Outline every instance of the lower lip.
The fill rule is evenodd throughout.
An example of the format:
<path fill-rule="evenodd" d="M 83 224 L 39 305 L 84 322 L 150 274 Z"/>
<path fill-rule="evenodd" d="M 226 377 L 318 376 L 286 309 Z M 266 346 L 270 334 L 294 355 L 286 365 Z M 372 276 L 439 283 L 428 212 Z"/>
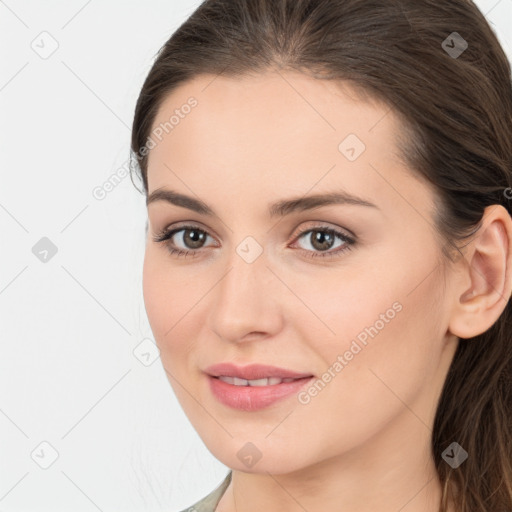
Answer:
<path fill-rule="evenodd" d="M 210 388 L 215 397 L 223 404 L 238 410 L 249 411 L 255 411 L 260 410 L 278 401 L 286 398 L 298 392 L 303 387 L 313 379 L 313 376 L 299 379 L 289 382 L 265 386 L 238 386 L 230 384 L 212 376 L 208 376 L 210 383 Z"/>

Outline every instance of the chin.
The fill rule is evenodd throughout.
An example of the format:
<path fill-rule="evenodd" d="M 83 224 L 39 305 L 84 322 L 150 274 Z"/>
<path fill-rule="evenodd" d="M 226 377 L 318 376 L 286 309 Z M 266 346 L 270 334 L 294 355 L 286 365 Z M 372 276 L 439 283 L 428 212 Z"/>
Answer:
<path fill-rule="evenodd" d="M 308 461 L 292 459 L 289 455 L 297 451 L 294 448 L 281 446 L 281 453 L 268 446 L 260 449 L 257 447 L 263 445 L 263 441 L 253 443 L 249 442 L 232 440 L 231 445 L 227 444 L 219 445 L 214 448 L 207 445 L 209 450 L 215 458 L 230 469 L 246 473 L 257 474 L 286 474 L 298 471 L 309 465 Z"/>

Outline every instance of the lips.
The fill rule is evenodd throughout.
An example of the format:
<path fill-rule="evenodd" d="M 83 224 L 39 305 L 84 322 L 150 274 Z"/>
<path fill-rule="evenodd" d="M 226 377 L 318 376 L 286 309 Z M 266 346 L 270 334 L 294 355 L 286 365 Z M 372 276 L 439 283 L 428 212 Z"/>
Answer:
<path fill-rule="evenodd" d="M 239 386 L 248 386 L 259 387 L 271 385 L 277 385 L 283 383 L 292 382 L 298 379 L 290 378 L 286 378 L 284 379 L 276 377 L 272 377 L 259 379 L 255 379 L 249 380 L 236 377 L 225 376 L 221 375 L 222 376 L 214 377 L 222 381 L 232 385 Z"/>
<path fill-rule="evenodd" d="M 256 364 L 252 364 L 244 366 L 238 366 L 232 363 L 221 363 L 210 366 L 204 372 L 213 377 L 227 377 L 245 380 L 246 381 L 255 381 L 272 378 L 284 380 L 285 379 L 301 379 L 314 376 L 310 373 L 302 373 L 274 366 Z M 244 383 L 235 381 L 229 383 L 240 384 Z M 260 383 L 259 385 L 265 385 Z"/>
<path fill-rule="evenodd" d="M 237 366 L 232 363 L 221 363 L 206 368 L 205 372 L 210 391 L 217 400 L 224 405 L 240 411 L 253 412 L 261 410 L 277 402 L 283 401 L 297 393 L 315 377 L 311 374 L 298 372 L 274 366 L 255 364 L 243 366 Z"/>

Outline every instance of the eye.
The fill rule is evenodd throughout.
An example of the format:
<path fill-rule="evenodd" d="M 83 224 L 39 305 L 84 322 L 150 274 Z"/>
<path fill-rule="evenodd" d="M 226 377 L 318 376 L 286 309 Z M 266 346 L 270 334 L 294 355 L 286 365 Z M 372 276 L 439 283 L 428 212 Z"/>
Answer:
<path fill-rule="evenodd" d="M 314 226 L 307 229 L 301 230 L 294 240 L 296 241 L 304 239 L 306 247 L 301 248 L 302 252 L 308 257 L 315 258 L 329 258 L 337 256 L 346 251 L 351 249 L 355 242 L 354 238 L 330 227 L 324 226 Z M 152 239 L 156 242 L 165 244 L 170 254 L 180 257 L 195 257 L 199 255 L 208 238 L 212 238 L 205 230 L 193 225 L 185 225 L 170 230 L 166 228 Z M 336 246 L 336 240 L 340 241 Z"/>
<path fill-rule="evenodd" d="M 155 242 L 160 242 L 164 243 L 171 254 L 179 256 L 190 256 L 194 257 L 203 246 L 208 237 L 212 238 L 207 232 L 195 226 L 189 225 L 188 225 L 170 230 L 165 229 L 157 235 L 154 239 Z M 183 247 L 178 246 L 181 243 Z"/>
<path fill-rule="evenodd" d="M 329 227 L 323 226 L 317 226 L 300 231 L 295 240 L 305 239 L 305 248 L 303 248 L 307 257 L 317 258 L 318 257 L 334 257 L 346 251 L 351 249 L 355 242 L 353 238 L 341 232 Z M 340 242 L 336 246 L 336 239 Z M 337 250 L 332 250 L 334 248 Z"/>

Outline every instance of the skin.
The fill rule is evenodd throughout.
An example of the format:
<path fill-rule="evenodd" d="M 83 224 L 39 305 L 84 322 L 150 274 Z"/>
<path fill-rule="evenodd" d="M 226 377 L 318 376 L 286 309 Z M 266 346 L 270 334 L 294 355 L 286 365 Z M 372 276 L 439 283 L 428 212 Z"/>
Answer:
<path fill-rule="evenodd" d="M 504 207 L 487 208 L 482 231 L 451 266 L 443 259 L 433 220 L 435 192 L 397 158 L 396 141 L 401 126 L 389 108 L 361 96 L 350 86 L 315 80 L 295 72 L 269 72 L 240 79 L 202 75 L 174 90 L 161 105 L 153 127 L 164 122 L 193 95 L 199 104 L 149 152 L 148 193 L 164 187 L 203 200 L 218 214 L 214 218 L 159 200 L 148 205 L 148 234 L 143 272 L 143 288 L 146 310 L 167 376 L 185 413 L 212 454 L 233 471 L 232 481 L 217 507 L 217 512 L 295 511 L 406 512 L 438 512 L 441 490 L 430 448 L 433 421 L 439 396 L 459 340 L 485 331 L 501 315 L 511 291 L 511 220 Z M 218 402 L 210 391 L 203 368 L 226 360 L 241 365 L 257 362 L 322 376 L 365 328 L 374 325 L 397 302 L 401 308 L 307 405 L 293 396 L 257 412 L 234 410 Z M 346 204 L 330 205 L 271 219 L 266 209 L 274 201 L 342 189 L 374 203 L 378 208 Z M 210 235 L 194 257 L 171 256 L 164 243 L 152 240 L 161 230 L 184 223 L 192 222 Z M 298 230 L 325 227 L 356 236 L 356 244 L 333 258 L 309 258 L 307 254 L 322 254 L 308 234 L 298 237 Z M 356 134 L 367 148 L 355 161 L 349 161 L 337 147 L 349 133 Z M 264 251 L 252 264 L 241 258 L 235 248 L 250 235 Z M 250 468 L 236 454 L 248 441 L 254 444 L 263 456 Z M 172 238 L 177 248 L 195 250 L 185 244 L 182 230 Z M 345 243 L 336 238 L 331 253 Z"/>

